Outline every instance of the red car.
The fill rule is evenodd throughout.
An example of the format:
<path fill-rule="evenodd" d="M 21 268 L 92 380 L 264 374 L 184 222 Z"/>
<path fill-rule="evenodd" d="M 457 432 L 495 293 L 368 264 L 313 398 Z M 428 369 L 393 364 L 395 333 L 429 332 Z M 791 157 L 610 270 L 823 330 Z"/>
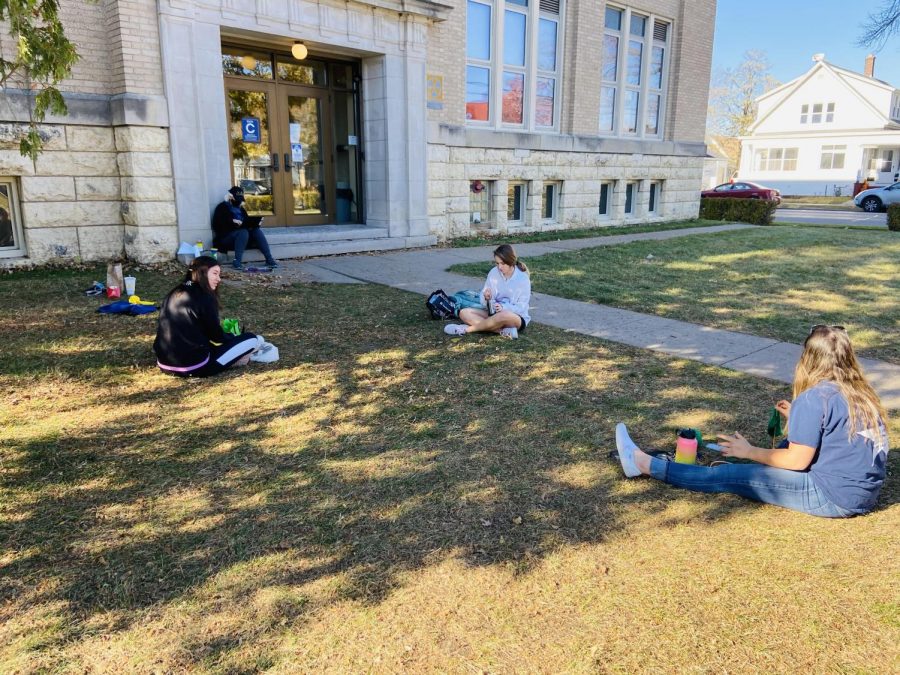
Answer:
<path fill-rule="evenodd" d="M 743 181 L 734 181 L 736 182 L 722 184 L 710 190 L 701 191 L 701 197 L 706 198 L 740 198 L 759 199 L 769 201 L 773 201 L 777 204 L 781 202 L 781 196 L 779 191 L 774 189 Z"/>

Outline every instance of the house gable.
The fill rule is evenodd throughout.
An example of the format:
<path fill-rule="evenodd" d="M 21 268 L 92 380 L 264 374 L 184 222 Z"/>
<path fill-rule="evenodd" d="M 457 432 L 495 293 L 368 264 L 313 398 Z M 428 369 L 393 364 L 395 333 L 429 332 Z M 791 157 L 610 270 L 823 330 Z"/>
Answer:
<path fill-rule="evenodd" d="M 815 134 L 864 129 L 883 129 L 890 121 L 887 115 L 893 90 L 882 82 L 863 77 L 842 69 L 834 68 L 824 62 L 818 62 L 805 75 L 759 98 L 759 117 L 750 132 L 755 136 L 769 134 Z M 812 124 L 812 118 L 814 104 L 822 104 L 822 123 Z M 824 122 L 828 103 L 834 103 L 834 122 Z M 801 123 L 802 105 L 809 105 L 807 123 Z"/>

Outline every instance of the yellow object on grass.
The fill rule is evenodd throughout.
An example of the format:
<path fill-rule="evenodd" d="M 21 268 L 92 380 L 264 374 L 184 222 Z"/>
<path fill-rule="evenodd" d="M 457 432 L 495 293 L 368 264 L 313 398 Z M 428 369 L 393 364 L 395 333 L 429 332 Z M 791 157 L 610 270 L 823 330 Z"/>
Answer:
<path fill-rule="evenodd" d="M 132 295 L 128 297 L 128 301 L 130 304 L 149 305 L 155 305 L 154 301 L 143 301 L 136 295 Z"/>

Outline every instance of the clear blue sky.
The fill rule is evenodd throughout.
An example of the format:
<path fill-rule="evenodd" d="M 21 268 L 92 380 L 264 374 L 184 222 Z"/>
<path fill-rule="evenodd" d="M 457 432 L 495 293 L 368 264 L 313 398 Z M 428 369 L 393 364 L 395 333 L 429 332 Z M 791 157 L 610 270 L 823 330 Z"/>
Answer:
<path fill-rule="evenodd" d="M 755 49 L 764 51 L 772 65 L 772 75 L 782 83 L 804 74 L 812 65 L 812 54 L 825 52 L 827 62 L 858 72 L 863 70 L 865 57 L 870 50 L 854 46 L 867 13 L 882 6 L 881 0 L 858 0 L 852 3 L 845 0 L 756 0 L 750 2 L 735 0 L 718 0 L 713 63 L 713 73 L 739 64 L 745 51 Z M 880 51 L 876 52 L 875 77 L 900 88 L 900 37 L 896 37 Z"/>

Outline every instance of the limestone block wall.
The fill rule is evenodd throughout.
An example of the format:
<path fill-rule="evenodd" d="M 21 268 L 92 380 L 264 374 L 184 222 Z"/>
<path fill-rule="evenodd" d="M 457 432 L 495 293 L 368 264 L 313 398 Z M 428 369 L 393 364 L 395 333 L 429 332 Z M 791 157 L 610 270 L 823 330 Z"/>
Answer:
<path fill-rule="evenodd" d="M 483 232 L 498 234 L 619 225 L 634 222 L 657 222 L 696 218 L 699 210 L 698 190 L 703 170 L 703 157 L 658 154 L 547 151 L 534 149 L 457 147 L 430 142 L 428 151 L 429 173 L 428 209 L 431 232 L 442 240 Z M 470 183 L 478 179 L 489 184 L 492 195 L 491 214 L 479 225 L 470 225 Z M 510 223 L 507 219 L 507 190 L 510 182 L 523 182 L 526 186 L 525 216 L 522 222 Z M 556 218 L 542 219 L 543 182 L 558 182 L 561 188 Z M 606 216 L 599 215 L 600 185 L 605 182 L 611 184 L 610 205 Z M 631 214 L 625 214 L 625 190 L 628 183 L 636 184 L 635 204 Z M 649 213 L 649 193 L 651 181 L 661 185 L 655 213 Z"/>
<path fill-rule="evenodd" d="M 143 262 L 169 259 L 177 243 L 167 131 L 159 128 L 68 125 L 46 125 L 41 129 L 46 139 L 44 152 L 33 162 L 18 153 L 18 139 L 22 123 L 0 123 L 0 175 L 18 177 L 26 254 L 29 262 L 42 263 L 64 260 L 100 260 L 124 256 Z"/>

